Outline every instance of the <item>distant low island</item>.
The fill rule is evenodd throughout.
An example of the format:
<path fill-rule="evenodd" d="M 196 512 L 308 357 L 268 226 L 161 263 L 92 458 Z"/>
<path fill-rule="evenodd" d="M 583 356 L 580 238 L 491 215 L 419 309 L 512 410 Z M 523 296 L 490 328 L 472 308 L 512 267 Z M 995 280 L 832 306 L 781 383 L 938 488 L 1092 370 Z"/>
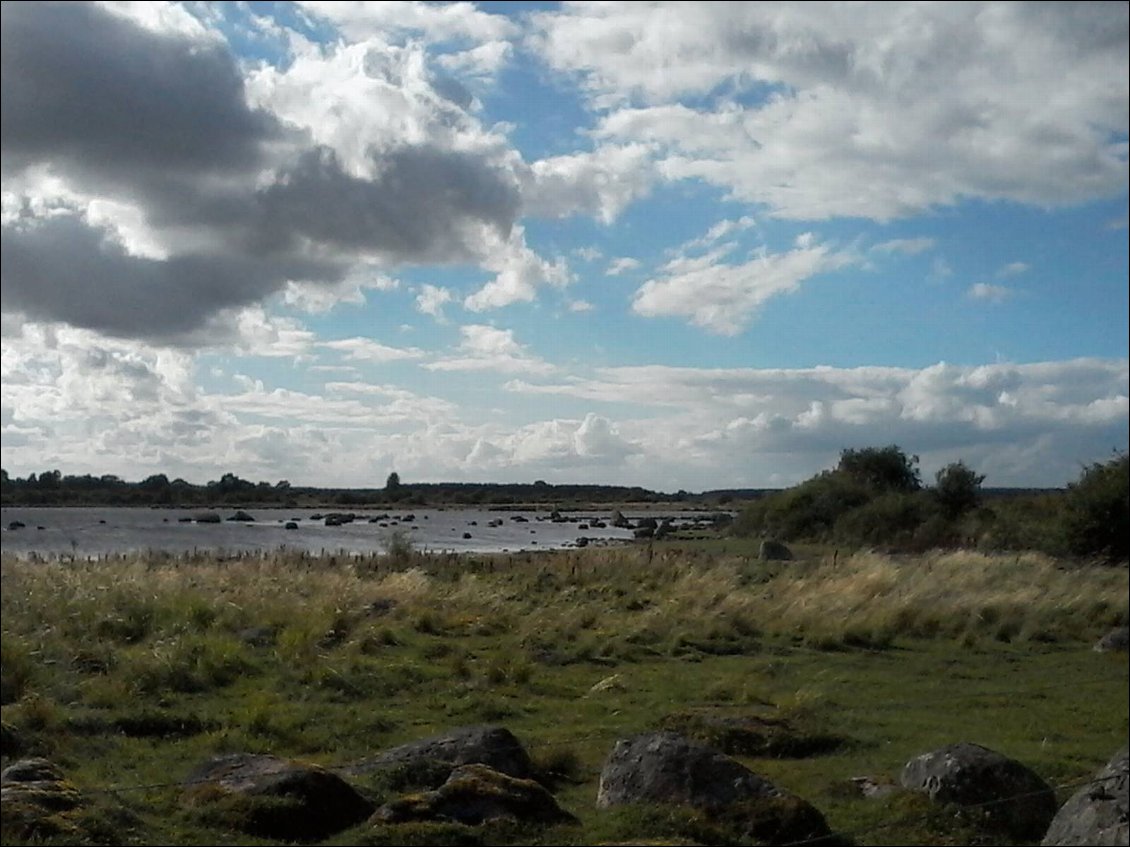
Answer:
<path fill-rule="evenodd" d="M 0 503 L 4 506 L 149 506 L 181 508 L 218 505 L 298 508 L 340 506 L 528 507 L 583 508 L 593 505 L 632 504 L 677 504 L 687 508 L 724 509 L 737 508 L 781 490 L 774 488 L 732 488 L 701 491 L 658 492 L 637 486 L 578 484 L 465 482 L 402 482 L 396 473 L 390 474 L 383 487 L 345 488 L 292 485 L 288 480 L 252 482 L 229 472 L 203 485 L 157 473 L 135 483 L 114 475 L 71 475 L 55 470 L 29 474 L 26 478 L 10 476 L 7 470 L 0 470 Z M 1061 489 L 986 488 L 982 491 L 988 497 L 1052 492 Z"/>
<path fill-rule="evenodd" d="M 404 483 L 396 473 L 390 474 L 383 487 L 363 488 L 337 488 L 292 485 L 288 480 L 251 482 L 230 472 L 204 484 L 194 484 L 180 478 L 170 479 L 162 473 L 132 483 L 114 475 L 65 475 L 58 470 L 14 478 L 5 470 L 0 471 L 0 500 L 3 506 L 139 506 L 190 507 L 216 505 L 302 507 L 359 506 L 510 507 L 542 506 L 561 508 L 581 508 L 596 504 L 679 504 L 689 508 L 721 508 L 760 498 L 776 489 L 721 489 L 694 493 L 681 490 L 671 493 L 658 492 L 635 486 L 577 484 L 468 482 Z"/>

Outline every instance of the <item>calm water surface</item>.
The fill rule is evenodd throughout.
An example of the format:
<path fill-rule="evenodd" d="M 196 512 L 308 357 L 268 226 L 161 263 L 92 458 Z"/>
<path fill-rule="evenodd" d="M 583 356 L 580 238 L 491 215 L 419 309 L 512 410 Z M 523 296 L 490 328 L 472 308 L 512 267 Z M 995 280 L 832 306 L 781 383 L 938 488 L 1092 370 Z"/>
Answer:
<path fill-rule="evenodd" d="M 4 553 L 26 556 L 33 553 L 47 556 L 74 555 L 91 558 L 146 549 L 176 554 L 201 550 L 238 552 L 276 550 L 281 547 L 312 552 L 368 553 L 383 550 L 391 533 L 401 531 L 418 550 L 469 552 L 548 549 L 574 546 L 578 538 L 629 540 L 632 530 L 610 527 L 592 528 L 591 520 L 608 522 L 611 510 L 565 513 L 568 523 L 550 522 L 548 512 L 498 512 L 468 509 L 415 509 L 408 511 L 350 510 L 358 516 L 353 523 L 333 527 L 311 517 L 339 510 L 274 509 L 270 508 L 246 510 L 256 519 L 252 522 L 229 521 L 236 509 L 215 510 L 224 520 L 220 523 L 180 522 L 200 514 L 202 510 L 154 509 L 141 507 L 81 508 L 0 508 L 0 545 Z M 676 523 L 691 520 L 702 513 L 670 512 Z M 634 520 L 646 513 L 627 511 L 624 516 Z M 298 529 L 284 529 L 286 521 L 298 523 Z M 12 530 L 9 525 L 18 521 L 26 526 Z M 416 517 L 408 523 L 403 519 L 410 514 Z M 376 523 L 369 520 L 387 514 Z"/>

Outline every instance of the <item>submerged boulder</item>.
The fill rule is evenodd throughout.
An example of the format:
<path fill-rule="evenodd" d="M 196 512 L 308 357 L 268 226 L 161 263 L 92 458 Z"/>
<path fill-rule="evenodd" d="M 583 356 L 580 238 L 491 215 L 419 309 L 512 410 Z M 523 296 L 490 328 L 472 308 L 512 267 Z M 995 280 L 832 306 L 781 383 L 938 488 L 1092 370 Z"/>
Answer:
<path fill-rule="evenodd" d="M 1123 747 L 1095 776 L 1093 780 L 1073 795 L 1060 809 L 1053 820 L 1041 845 L 1106 845 L 1127 844 L 1130 837 L 1128 786 L 1130 782 L 1129 747 Z"/>
<path fill-rule="evenodd" d="M 977 744 L 961 742 L 923 754 L 907 762 L 901 773 L 900 782 L 905 789 L 927 794 L 933 801 L 974 808 L 984 822 L 1019 839 L 1037 839 L 1044 833 L 1056 812 L 1055 794 L 1046 782 L 1026 766 L 1001 754 Z"/>
<path fill-rule="evenodd" d="M 692 807 L 739 830 L 743 837 L 776 844 L 826 837 L 830 832 L 822 814 L 804 800 L 781 789 L 720 751 L 668 731 L 642 734 L 617 741 L 602 770 L 597 797 L 597 806 L 603 808 L 626 804 L 644 803 Z"/>

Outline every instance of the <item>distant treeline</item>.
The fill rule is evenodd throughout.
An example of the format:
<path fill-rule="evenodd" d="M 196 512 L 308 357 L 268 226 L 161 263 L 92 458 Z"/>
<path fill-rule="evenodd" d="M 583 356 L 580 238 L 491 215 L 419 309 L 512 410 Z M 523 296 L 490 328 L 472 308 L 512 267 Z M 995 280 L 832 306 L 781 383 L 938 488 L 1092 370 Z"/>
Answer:
<path fill-rule="evenodd" d="M 693 494 L 685 491 L 662 493 L 639 487 L 599 485 L 532 483 L 404 483 L 393 473 L 383 487 L 348 489 L 294 486 L 284 479 L 276 483 L 248 481 L 230 473 L 200 486 L 179 478 L 170 480 L 165 474 L 156 474 L 134 483 L 113 475 L 65 475 L 55 469 L 23 478 L 11 477 L 5 469 L 0 474 L 0 500 L 4 506 L 202 506 L 223 504 L 292 507 L 338 505 L 349 506 L 384 505 L 423 506 L 432 505 L 503 506 L 534 504 L 561 506 L 601 503 L 678 503 L 718 507 L 764 495 L 767 491 L 756 489 L 731 490 Z"/>

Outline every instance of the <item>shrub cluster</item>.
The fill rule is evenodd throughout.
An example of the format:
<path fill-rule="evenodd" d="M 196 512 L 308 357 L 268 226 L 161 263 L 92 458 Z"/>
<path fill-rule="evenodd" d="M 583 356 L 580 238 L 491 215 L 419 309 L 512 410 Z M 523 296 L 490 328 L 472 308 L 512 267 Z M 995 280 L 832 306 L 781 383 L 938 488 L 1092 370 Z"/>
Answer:
<path fill-rule="evenodd" d="M 843 451 L 838 465 L 794 487 L 759 499 L 745 509 L 732 526 L 737 535 L 915 551 L 944 547 L 972 546 L 988 550 L 1039 550 L 1051 554 L 1101 558 L 1111 561 L 1126 561 L 1130 531 L 1130 464 L 1126 453 L 1117 453 L 1109 462 L 1092 464 L 1063 492 L 985 497 L 981 487 L 985 477 L 958 460 L 936 472 L 935 485 L 923 488 L 917 468 L 918 459 L 894 446 Z"/>

